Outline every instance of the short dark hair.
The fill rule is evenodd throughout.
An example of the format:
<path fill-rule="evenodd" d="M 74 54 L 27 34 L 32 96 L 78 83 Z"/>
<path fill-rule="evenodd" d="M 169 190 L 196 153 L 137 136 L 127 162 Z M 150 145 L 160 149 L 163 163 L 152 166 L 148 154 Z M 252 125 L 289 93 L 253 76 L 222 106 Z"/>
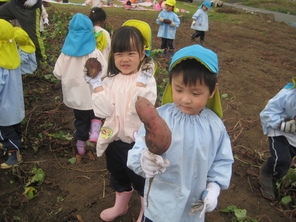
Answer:
<path fill-rule="evenodd" d="M 217 82 L 217 74 L 212 72 L 201 63 L 195 59 L 187 59 L 182 61 L 173 67 L 169 74 L 169 82 L 172 83 L 172 78 L 182 74 L 183 76 L 183 81 L 184 85 L 196 85 L 197 80 L 198 81 L 203 82 L 209 87 L 210 93 L 213 93 L 214 90 Z"/>
<path fill-rule="evenodd" d="M 106 20 L 106 15 L 105 11 L 101 8 L 97 7 L 93 7 L 90 12 L 89 17 L 91 20 L 94 26 L 96 22 L 102 22 Z"/>
<path fill-rule="evenodd" d="M 108 72 L 108 76 L 116 74 L 118 74 L 120 71 L 115 65 L 114 53 L 120 52 L 131 51 L 136 50 L 139 54 L 143 53 L 144 47 L 144 40 L 142 35 L 140 31 L 136 28 L 132 26 L 123 26 L 118 29 L 115 32 L 112 38 L 111 45 L 111 49 L 109 57 Z"/>

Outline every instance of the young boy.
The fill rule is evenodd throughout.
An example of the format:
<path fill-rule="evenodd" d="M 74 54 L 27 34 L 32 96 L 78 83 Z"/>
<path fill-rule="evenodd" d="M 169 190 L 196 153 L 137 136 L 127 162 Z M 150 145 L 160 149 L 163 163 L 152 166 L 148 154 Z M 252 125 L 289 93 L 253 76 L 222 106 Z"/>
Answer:
<path fill-rule="evenodd" d="M 205 31 L 207 31 L 209 30 L 209 26 L 207 10 L 209 10 L 211 7 L 211 2 L 209 1 L 204 1 L 199 7 L 198 9 L 192 17 L 193 20 L 190 28 L 196 30 L 194 34 L 191 37 L 192 40 L 194 40 L 199 37 L 200 37 L 200 42 L 203 46 L 204 44 Z"/>
<path fill-rule="evenodd" d="M 9 169 L 14 165 L 22 161 L 20 153 L 22 148 L 21 137 L 22 136 L 21 123 L 25 115 L 22 81 L 20 69 L 20 58 L 14 38 L 14 30 L 11 24 L 5 20 L 0 19 L 0 77 L 0 85 L 0 147 L 4 148 L 4 152 L 8 157 L 7 161 L 0 165 L 0 169 Z"/>
<path fill-rule="evenodd" d="M 280 179 L 286 175 L 296 154 L 296 104 L 296 78 L 293 78 L 293 82 L 287 85 L 282 89 L 273 98 L 269 100 L 266 106 L 260 114 L 260 117 L 264 134 L 268 136 L 270 153 L 272 155 L 262 164 L 260 172 L 259 181 L 261 185 L 261 190 L 263 197 L 271 200 L 275 199 L 274 188 L 276 181 Z"/>
<path fill-rule="evenodd" d="M 223 123 L 216 113 L 205 107 L 210 99 L 219 106 L 220 102 L 219 93 L 217 89 L 218 59 L 214 52 L 199 45 L 192 45 L 179 50 L 173 57 L 170 67 L 169 80 L 171 86 L 166 93 L 172 95 L 173 103 L 165 104 L 157 109 L 159 114 L 166 122 L 172 133 L 172 140 L 169 148 L 162 156 L 150 153 L 145 143 L 145 130 L 143 124 L 136 136 L 136 141 L 133 149 L 129 151 L 127 166 L 136 173 L 147 178 L 144 193 L 145 199 L 144 203 L 149 203 L 144 212 L 145 221 L 173 221 L 177 222 L 188 221 L 204 221 L 205 212 L 213 211 L 217 205 L 217 200 L 221 189 L 227 189 L 229 185 L 232 171 L 233 158 L 230 139 Z M 154 177 L 148 197 L 149 180 Z M 196 211 L 202 212 L 195 214 Z"/>
<path fill-rule="evenodd" d="M 161 37 L 162 42 L 161 43 L 161 49 L 165 49 L 164 50 L 162 54 L 162 58 L 166 56 L 168 51 L 168 53 L 171 59 L 172 57 L 175 49 L 174 42 L 177 26 L 178 28 L 180 24 L 180 20 L 177 15 L 175 5 L 176 7 L 176 1 L 174 0 L 169 0 L 165 1 L 165 6 L 164 10 L 160 12 L 156 20 L 156 23 L 160 25 L 158 31 L 157 37 Z"/>

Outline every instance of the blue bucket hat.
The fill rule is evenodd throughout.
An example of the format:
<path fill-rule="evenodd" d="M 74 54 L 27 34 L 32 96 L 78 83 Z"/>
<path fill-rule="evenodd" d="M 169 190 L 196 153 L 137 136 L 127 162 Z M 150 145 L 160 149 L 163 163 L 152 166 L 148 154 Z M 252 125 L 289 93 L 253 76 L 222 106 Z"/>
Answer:
<path fill-rule="evenodd" d="M 202 45 L 197 45 L 193 45 L 185 47 L 176 52 L 173 57 L 169 68 L 170 71 L 178 64 L 182 61 L 186 60 L 187 59 L 195 59 L 202 64 L 208 69 L 212 72 L 217 74 L 218 77 L 218 71 L 219 73 L 218 62 L 218 58 L 216 53 L 209 49 L 207 49 L 201 46 Z M 206 105 L 206 107 L 210 109 L 216 113 L 221 119 L 223 115 L 223 112 L 221 104 L 220 95 L 219 91 L 217 86 L 216 92 L 214 93 L 213 97 L 209 99 Z M 162 100 L 162 105 L 173 102 L 172 93 L 172 89 L 170 83 L 167 84 Z"/>
<path fill-rule="evenodd" d="M 94 34 L 94 28 L 92 22 L 87 16 L 80 13 L 77 13 L 71 20 L 69 26 L 69 32 L 65 40 L 64 44 L 62 48 L 62 53 L 63 53 L 70 56 L 78 57 L 86 55 L 90 53 L 95 50 L 96 46 L 96 42 Z"/>
<path fill-rule="evenodd" d="M 204 4 L 209 11 L 211 7 L 211 2 L 209 1 L 204 1 L 199 7 L 199 8 L 203 8 L 202 7 Z"/>

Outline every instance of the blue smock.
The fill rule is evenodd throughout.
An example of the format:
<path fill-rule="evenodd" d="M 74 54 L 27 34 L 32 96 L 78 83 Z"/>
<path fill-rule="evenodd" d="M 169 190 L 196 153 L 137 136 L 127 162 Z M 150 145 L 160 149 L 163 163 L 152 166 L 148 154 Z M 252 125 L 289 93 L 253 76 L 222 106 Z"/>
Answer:
<path fill-rule="evenodd" d="M 20 123 L 23 119 L 25 115 L 24 102 L 23 91 L 22 80 L 19 66 L 17 69 L 7 69 L 0 67 L 0 126 L 9 126 L 14 125 Z"/>
<path fill-rule="evenodd" d="M 34 72 L 37 68 L 37 63 L 36 59 L 35 52 L 33 53 L 29 53 L 22 51 L 24 50 L 18 49 L 20 56 L 21 62 L 20 71 L 21 69 L 21 74 L 33 74 Z"/>
<path fill-rule="evenodd" d="M 209 26 L 208 17 L 207 11 L 205 11 L 200 8 L 193 14 L 192 19 L 196 20 L 196 24 L 193 26 L 192 24 L 191 27 L 192 29 L 200 31 L 207 31 L 209 30 Z"/>
<path fill-rule="evenodd" d="M 163 174 L 156 175 L 153 180 L 148 199 L 148 207 L 145 207 L 145 216 L 155 222 L 193 222 L 204 221 L 204 216 L 199 219 L 200 211 L 190 217 L 189 212 L 192 206 L 191 203 L 199 201 L 202 193 L 206 188 L 207 183 L 212 182 L 218 183 L 223 190 L 229 187 L 232 170 L 233 157 L 230 139 L 222 120 L 210 109 L 206 108 L 198 115 L 190 115 L 182 113 L 178 107 L 172 102 L 162 106 L 157 109 L 160 115 L 167 123 L 172 133 L 172 141 L 170 147 L 162 156 L 170 161 L 170 165 Z M 136 137 L 136 141 L 134 147 L 129 151 L 127 165 L 131 169 L 136 173 L 144 177 L 146 177 L 141 167 L 140 158 L 141 154 L 147 147 L 143 138 L 145 135 L 144 125 L 142 125 Z M 147 192 L 149 179 L 146 179 L 144 194 L 145 204 L 147 203 Z"/>
<path fill-rule="evenodd" d="M 291 145 L 295 147 L 296 145 L 296 133 L 286 133 L 280 130 L 279 127 L 280 124 L 287 119 L 296 119 L 296 88 L 283 88 L 271 99 L 268 102 L 265 108 L 261 111 L 260 116 L 261 121 L 264 134 L 271 137 L 276 136 L 285 136 Z"/>
<path fill-rule="evenodd" d="M 159 37 L 169 39 L 175 39 L 176 32 L 176 28 L 179 27 L 180 23 L 180 20 L 175 12 L 171 11 L 171 12 L 164 10 L 160 12 L 156 20 L 156 23 L 160 25 L 158 30 L 157 37 Z M 170 24 L 166 24 L 163 22 L 159 21 L 159 19 L 157 19 L 161 17 L 165 19 L 169 19 L 175 23 L 175 26 L 170 26 Z"/>

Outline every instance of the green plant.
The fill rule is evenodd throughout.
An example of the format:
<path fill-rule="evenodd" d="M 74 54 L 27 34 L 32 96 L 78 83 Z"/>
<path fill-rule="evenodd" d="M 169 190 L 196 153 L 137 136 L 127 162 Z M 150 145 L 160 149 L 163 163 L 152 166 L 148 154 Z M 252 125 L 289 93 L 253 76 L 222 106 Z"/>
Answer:
<path fill-rule="evenodd" d="M 230 213 L 234 215 L 234 217 L 230 220 L 233 222 L 255 222 L 259 221 L 257 219 L 253 219 L 248 216 L 247 215 L 247 210 L 245 209 L 240 209 L 233 205 L 229 206 L 226 209 L 220 210 L 220 212 L 225 213 Z"/>

